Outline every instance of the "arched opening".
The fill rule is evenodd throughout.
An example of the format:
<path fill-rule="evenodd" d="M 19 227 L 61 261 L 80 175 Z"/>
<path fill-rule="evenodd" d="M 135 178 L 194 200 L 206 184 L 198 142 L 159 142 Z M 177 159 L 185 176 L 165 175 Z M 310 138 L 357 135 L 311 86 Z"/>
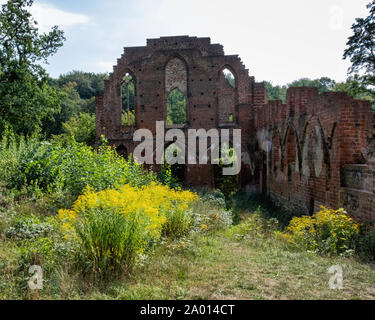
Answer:
<path fill-rule="evenodd" d="M 182 155 L 182 151 L 181 147 L 174 143 L 173 143 L 167 147 L 164 152 L 164 160 L 165 164 L 170 166 L 172 176 L 176 181 L 178 183 L 183 184 L 185 181 L 185 176 L 186 168 L 185 164 L 173 163 L 173 159 L 175 159 Z"/>
<path fill-rule="evenodd" d="M 165 68 L 165 95 L 167 98 L 165 102 L 166 104 L 166 119 L 167 125 L 185 125 L 187 121 L 187 76 L 188 74 L 186 65 L 184 61 L 178 57 L 173 57 L 167 64 Z"/>
<path fill-rule="evenodd" d="M 234 194 L 238 191 L 238 179 L 239 175 L 223 175 L 223 167 L 232 167 L 236 160 L 235 160 L 237 156 L 241 157 L 241 155 L 237 155 L 233 147 L 229 146 L 223 143 L 220 148 L 220 153 L 219 164 L 213 164 L 214 180 L 215 188 L 220 190 L 225 196 L 227 198 Z"/>
<path fill-rule="evenodd" d="M 167 125 L 181 125 L 186 123 L 187 119 L 186 104 L 187 106 L 186 96 L 177 88 L 173 89 L 168 96 L 167 101 Z"/>
<path fill-rule="evenodd" d="M 232 124 L 236 122 L 236 116 L 235 107 L 237 98 L 236 89 L 236 83 L 237 81 L 235 76 L 231 70 L 227 67 L 224 67 L 220 72 L 219 77 L 219 81 L 218 85 L 219 91 L 218 95 L 219 111 L 219 125 L 225 125 Z"/>
<path fill-rule="evenodd" d="M 288 182 L 292 182 L 293 177 L 295 172 L 296 172 L 297 152 L 296 137 L 293 129 L 289 127 L 288 132 L 288 134 L 286 140 L 286 160 L 287 170 Z"/>
<path fill-rule="evenodd" d="M 129 154 L 128 155 L 128 151 L 126 147 L 122 144 L 116 148 L 116 152 L 119 153 L 117 154 L 125 158 L 126 159 L 127 159 Z"/>
<path fill-rule="evenodd" d="M 228 68 L 224 68 L 222 71 L 222 73 L 224 77 L 228 82 L 231 87 L 234 88 L 236 87 L 236 80 L 234 75 Z"/>
<path fill-rule="evenodd" d="M 135 126 L 135 82 L 133 77 L 128 73 L 126 73 L 122 80 L 121 86 L 122 108 L 122 124 L 125 126 Z"/>

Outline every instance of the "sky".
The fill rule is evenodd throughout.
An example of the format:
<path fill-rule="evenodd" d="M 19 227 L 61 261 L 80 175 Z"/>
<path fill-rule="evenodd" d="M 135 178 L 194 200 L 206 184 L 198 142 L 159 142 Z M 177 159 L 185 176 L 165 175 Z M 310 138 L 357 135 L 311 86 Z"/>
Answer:
<path fill-rule="evenodd" d="M 251 76 L 255 76 L 257 81 L 270 81 L 274 84 L 286 84 L 303 77 L 316 78 L 327 76 L 337 81 L 345 81 L 350 62 L 342 59 L 348 37 L 352 34 L 351 27 L 357 17 L 365 17 L 369 14 L 366 5 L 370 0 L 232 0 L 58 0 L 35 0 L 32 9 L 32 14 L 39 23 L 40 30 L 46 32 L 54 25 L 58 25 L 65 33 L 67 40 L 57 54 L 49 59 L 50 64 L 45 67 L 51 76 L 55 77 L 73 70 L 79 70 L 91 72 L 111 72 L 114 65 L 123 52 L 123 47 L 146 45 L 146 39 L 167 36 L 186 35 L 211 38 L 212 43 L 219 43 L 223 45 L 226 54 L 238 54 L 248 69 Z M 1 4 L 7 0 L 0 0 Z"/>

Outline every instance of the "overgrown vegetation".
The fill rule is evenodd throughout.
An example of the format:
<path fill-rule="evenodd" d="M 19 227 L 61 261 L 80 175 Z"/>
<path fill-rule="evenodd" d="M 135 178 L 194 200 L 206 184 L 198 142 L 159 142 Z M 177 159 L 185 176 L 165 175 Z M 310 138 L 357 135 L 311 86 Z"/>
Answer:
<path fill-rule="evenodd" d="M 335 210 L 324 208 L 314 216 L 296 217 L 275 206 L 270 200 L 259 195 L 237 194 L 237 178 L 216 175 L 217 191 L 182 189 L 179 177 L 182 168 L 165 165 L 157 175 L 130 160 L 119 156 L 103 137 L 100 146 L 94 150 L 91 146 L 95 141 L 94 97 L 103 93 L 106 75 L 74 71 L 51 80 L 40 64 L 57 51 L 65 39 L 62 31 L 55 27 L 47 34 L 40 34 L 28 10 L 34 1 L 28 0 L 10 0 L 1 9 L 0 20 L 0 299 L 86 299 L 208 299 L 353 298 L 374 299 L 375 272 L 373 266 L 375 258 L 375 231 L 373 226 L 356 223 L 343 209 Z M 373 14 L 375 1 L 369 7 L 371 14 L 368 19 L 358 21 L 353 27 L 355 34 L 348 43 L 349 48 L 344 55 L 353 61 L 352 75 L 346 83 L 338 84 L 328 78 L 298 80 L 289 86 L 317 86 L 320 92 L 343 90 L 355 97 L 373 100 L 373 60 L 366 45 L 374 43 L 362 31 L 373 34 Z M 173 91 L 168 99 L 168 123 L 186 123 L 186 100 L 183 94 Z M 342 292 L 329 290 L 327 269 L 333 265 L 344 265 L 346 286 Z M 135 85 L 129 87 L 129 96 L 122 87 L 123 107 L 130 105 L 123 117 L 123 125 L 135 124 Z M 29 290 L 29 269 L 33 264 L 43 268 L 43 289 L 37 292 Z M 287 86 L 275 87 L 266 82 L 269 95 L 276 99 L 284 99 Z M 222 173 L 226 157 L 234 158 L 233 150 L 228 148 L 222 153 L 217 170 Z M 363 65 L 369 76 L 362 77 L 356 73 Z M 235 87 L 235 79 L 228 75 L 227 80 Z"/>

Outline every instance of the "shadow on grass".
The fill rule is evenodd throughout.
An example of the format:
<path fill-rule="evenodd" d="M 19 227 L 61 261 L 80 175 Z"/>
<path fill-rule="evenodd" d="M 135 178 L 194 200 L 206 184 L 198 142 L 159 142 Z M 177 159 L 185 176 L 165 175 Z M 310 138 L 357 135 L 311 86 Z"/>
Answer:
<path fill-rule="evenodd" d="M 249 194 L 242 192 L 244 193 L 239 193 L 233 196 L 227 200 L 227 206 L 230 207 L 233 212 L 234 216 L 234 223 L 238 225 L 241 221 L 243 216 L 251 212 L 260 211 L 266 219 L 276 218 L 278 220 L 281 227 L 284 228 L 288 226 L 293 217 L 303 215 L 300 213 L 295 213 L 287 211 L 280 207 L 276 205 L 274 201 L 270 198 L 261 194 Z"/>

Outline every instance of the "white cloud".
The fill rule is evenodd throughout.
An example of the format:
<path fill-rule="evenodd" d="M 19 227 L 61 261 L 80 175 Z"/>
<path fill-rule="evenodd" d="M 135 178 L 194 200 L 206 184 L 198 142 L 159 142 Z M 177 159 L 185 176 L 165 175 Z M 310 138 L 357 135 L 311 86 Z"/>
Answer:
<path fill-rule="evenodd" d="M 65 30 L 70 27 L 79 24 L 87 24 L 90 20 L 88 16 L 64 11 L 46 3 L 34 3 L 30 10 L 34 18 L 38 23 L 38 27 L 41 32 L 46 32 L 52 27 L 56 25 L 60 28 Z"/>
<path fill-rule="evenodd" d="M 106 0 L 88 1 L 86 12 L 90 12 L 91 19 L 84 15 L 77 15 L 59 10 L 46 4 L 49 0 L 38 0 L 36 4 L 43 3 L 41 12 L 35 17 L 45 25 L 59 25 L 65 28 L 72 26 L 66 34 L 68 40 L 56 56 L 51 59 L 51 64 L 47 69 L 55 76 L 73 69 L 82 69 L 95 72 L 112 71 L 112 67 L 123 52 L 123 47 L 134 46 L 145 46 L 147 38 L 156 38 L 162 36 L 183 35 L 211 37 L 212 42 L 224 45 L 226 54 L 239 54 L 251 75 L 255 76 L 257 81 L 270 80 L 277 84 L 285 84 L 301 77 L 317 78 L 323 76 L 327 76 L 339 81 L 345 80 L 350 62 L 341 60 L 347 40 L 352 33 L 350 28 L 356 18 L 369 14 L 366 5 L 370 0 L 317 0 L 313 1 L 290 0 L 286 1 L 272 0 L 264 1 L 238 0 L 190 0 L 186 6 L 181 6 L 182 0 Z M 42 21 L 40 15 L 46 16 Z"/>
<path fill-rule="evenodd" d="M 41 32 L 48 32 L 53 26 L 58 25 L 60 29 L 64 29 L 65 30 L 70 27 L 79 24 L 86 24 L 91 20 L 87 15 L 73 13 L 59 9 L 50 4 L 37 2 L 39 3 L 34 3 L 30 9 L 34 19 L 38 22 L 38 27 Z M 6 4 L 7 0 L 0 0 L 0 5 Z"/>
<path fill-rule="evenodd" d="M 113 69 L 114 64 L 115 66 L 115 62 L 107 61 L 100 61 L 96 63 L 97 70 L 101 72 L 111 72 Z"/>

